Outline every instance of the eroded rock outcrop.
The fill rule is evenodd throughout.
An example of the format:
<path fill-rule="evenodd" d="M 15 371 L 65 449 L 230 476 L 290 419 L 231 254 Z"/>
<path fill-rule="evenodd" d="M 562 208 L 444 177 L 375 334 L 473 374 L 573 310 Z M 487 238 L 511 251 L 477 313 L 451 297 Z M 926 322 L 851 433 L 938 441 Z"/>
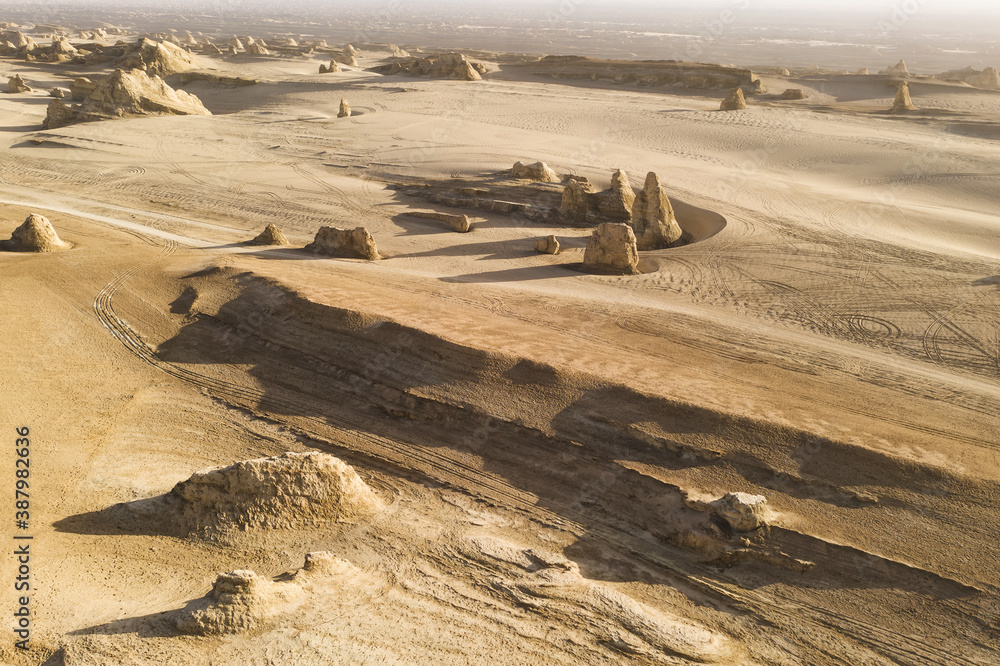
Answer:
<path fill-rule="evenodd" d="M 679 241 L 683 233 L 675 218 L 672 206 L 655 172 L 648 172 L 643 189 L 636 197 L 632 209 L 631 225 L 634 230 L 639 250 L 652 250 L 666 248 Z"/>
<path fill-rule="evenodd" d="M 559 178 L 555 171 L 548 167 L 545 163 L 540 161 L 527 165 L 519 161 L 514 164 L 512 170 L 512 177 L 517 178 L 531 180 L 542 182 L 559 182 Z"/>
<path fill-rule="evenodd" d="M 535 246 L 536 252 L 544 254 L 558 254 L 561 245 L 555 235 L 550 235 L 545 238 L 540 239 L 536 241 Z"/>
<path fill-rule="evenodd" d="M 247 47 L 246 52 L 247 54 L 254 55 L 263 56 L 270 55 L 270 51 L 259 43 L 255 42 Z"/>
<path fill-rule="evenodd" d="M 24 81 L 19 74 L 16 74 L 8 79 L 8 93 L 18 93 L 31 92 L 32 90 Z"/>
<path fill-rule="evenodd" d="M 742 110 L 747 108 L 745 97 L 742 89 L 737 88 L 730 91 L 727 96 L 722 102 L 720 106 L 720 110 L 725 111 Z"/>
<path fill-rule="evenodd" d="M 802 89 L 787 89 L 782 93 L 781 98 L 787 100 L 801 100 L 806 98 L 806 97 Z"/>
<path fill-rule="evenodd" d="M 348 103 L 346 99 L 341 99 L 338 115 L 338 118 L 342 118 L 351 116 L 351 108 Z"/>
<path fill-rule="evenodd" d="M 289 242 L 281 230 L 273 224 L 268 224 L 260 234 L 248 242 L 249 245 L 274 246 L 272 245 L 289 245 Z"/>
<path fill-rule="evenodd" d="M 168 496 L 178 512 L 178 519 L 188 533 L 215 533 L 231 531 L 290 529 L 313 527 L 368 515 L 382 506 L 380 500 L 350 466 L 329 454 L 312 452 L 308 453 L 287 453 L 280 456 L 238 462 L 230 466 L 201 471 L 175 486 Z"/>
<path fill-rule="evenodd" d="M 622 170 L 616 170 L 612 176 L 610 189 L 597 195 L 597 210 L 604 217 L 615 221 L 630 222 L 632 218 L 632 211 L 636 196 L 628 180 L 627 174 Z"/>
<path fill-rule="evenodd" d="M 481 80 L 482 76 L 488 70 L 484 64 L 468 60 L 462 53 L 448 53 L 441 55 L 403 60 L 372 68 L 372 71 L 382 74 L 403 74 L 408 76 L 475 81 Z"/>
<path fill-rule="evenodd" d="M 587 244 L 584 256 L 583 269 L 590 272 L 605 274 L 630 275 L 638 274 L 638 258 L 636 237 L 631 227 L 623 223 L 602 223 L 594 231 Z"/>
<path fill-rule="evenodd" d="M 908 84 L 904 81 L 898 88 L 890 113 L 899 114 L 914 110 L 916 108 L 913 104 L 910 96 Z"/>
<path fill-rule="evenodd" d="M 461 233 L 465 233 L 471 231 L 471 222 L 469 217 L 463 214 L 459 215 L 450 214 L 431 211 L 408 211 L 406 214 L 410 216 L 425 219 L 431 219 L 446 222 L 452 230 Z"/>
<path fill-rule="evenodd" d="M 82 101 L 93 92 L 97 85 L 91 79 L 84 77 L 77 77 L 74 80 L 70 88 L 72 99 L 75 101 Z"/>
<path fill-rule="evenodd" d="M 153 115 L 212 115 L 196 96 L 183 91 L 176 91 L 157 76 L 150 76 L 141 70 L 124 71 L 119 69 L 106 78 L 98 82 L 82 103 L 71 108 L 66 106 L 59 100 L 53 100 L 49 106 L 49 112 L 43 126 L 46 130 L 72 123 L 94 121 L 126 117 L 137 117 Z"/>
<path fill-rule="evenodd" d="M 953 70 L 935 75 L 938 79 L 963 82 L 975 87 L 988 90 L 1000 90 L 1000 73 L 996 68 L 988 67 L 981 71 L 970 67 L 960 70 Z"/>
<path fill-rule="evenodd" d="M 712 510 L 729 524 L 732 529 L 741 532 L 748 532 L 767 525 L 768 513 L 766 500 L 764 496 L 738 492 L 732 492 L 711 503 Z"/>
<path fill-rule="evenodd" d="M 586 178 L 571 177 L 567 183 L 562 196 L 559 212 L 560 216 L 569 221 L 582 224 L 587 223 L 591 208 L 590 195 L 594 193 L 594 188 Z"/>
<path fill-rule="evenodd" d="M 11 240 L 0 242 L 0 249 L 18 252 L 32 252 L 39 253 L 50 252 L 69 248 L 70 244 L 63 242 L 59 237 L 48 219 L 42 215 L 32 214 L 27 217 L 25 221 L 12 232 Z"/>
<path fill-rule="evenodd" d="M 342 68 L 340 66 L 335 60 L 331 60 L 328 65 L 320 64 L 319 67 L 319 74 L 328 73 L 337 73 L 342 72 Z"/>
<path fill-rule="evenodd" d="M 195 69 L 200 66 L 193 56 L 183 48 L 169 41 L 157 41 L 146 38 L 142 38 L 116 61 L 116 66 L 122 70 L 139 69 L 144 71 L 151 76 L 166 77 L 173 74 Z"/>
<path fill-rule="evenodd" d="M 904 60 L 900 59 L 897 64 L 889 67 L 879 72 L 878 74 L 901 77 L 909 77 L 910 73 Z"/>
<path fill-rule="evenodd" d="M 305 249 L 330 257 L 340 257 L 359 258 L 369 260 L 377 260 L 381 258 L 373 238 L 369 232 L 362 226 L 351 230 L 325 226 L 319 229 L 313 242 L 307 245 Z"/>

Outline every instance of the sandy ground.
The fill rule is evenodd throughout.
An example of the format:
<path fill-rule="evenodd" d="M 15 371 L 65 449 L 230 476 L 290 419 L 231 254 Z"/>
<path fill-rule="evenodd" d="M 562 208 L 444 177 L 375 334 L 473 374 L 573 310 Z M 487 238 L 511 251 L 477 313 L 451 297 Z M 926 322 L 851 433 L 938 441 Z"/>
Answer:
<path fill-rule="evenodd" d="M 4 469 L 13 470 L 14 427 L 31 427 L 32 653 L 24 654 L 5 635 L 0 660 L 12 663 L 507 663 L 988 664 L 998 660 L 1000 513 L 997 394 L 1000 387 L 1000 93 L 922 81 L 911 85 L 918 113 L 888 116 L 894 91 L 876 77 L 765 78 L 770 91 L 804 88 L 804 102 L 755 97 L 745 112 L 716 112 L 722 91 L 652 91 L 611 84 L 544 81 L 501 69 L 480 82 L 434 81 L 350 71 L 316 76 L 317 60 L 238 56 L 212 60 L 219 73 L 259 78 L 258 85 L 185 84 L 216 115 L 122 120 L 40 131 L 49 87 L 68 84 L 66 68 L 0 59 L 0 79 L 19 71 L 38 92 L 0 96 L 0 237 L 34 211 L 48 217 L 72 250 L 44 255 L 0 254 Z M 725 219 L 685 247 L 644 253 L 639 277 L 594 277 L 575 270 L 590 231 L 473 209 L 474 231 L 457 235 L 406 210 L 462 211 L 406 196 L 392 184 L 420 182 L 437 188 L 492 187 L 516 160 L 538 161 L 606 187 L 613 169 L 624 168 L 638 190 L 647 171 L 658 172 L 690 231 L 706 210 Z M 372 521 L 298 532 L 244 533 L 222 540 L 170 537 L 154 525 L 119 525 L 108 507 L 161 495 L 199 469 L 282 452 L 328 450 L 356 467 L 389 507 Z M 208 638 L 177 636 L 163 619 L 207 593 L 217 572 L 246 568 L 279 580 L 316 550 L 328 550 L 356 565 L 357 573 L 311 590 L 295 611 L 250 634 Z M 770 530 L 749 538 L 708 527 L 695 501 L 733 491 L 762 494 L 772 511 Z M 385 259 L 374 262 L 321 258 L 300 250 L 323 224 L 369 229 Z M 241 247 L 269 222 L 283 228 L 292 248 Z M 564 247 L 559 255 L 536 255 L 533 241 L 553 233 Z M 0 578 L 14 580 L 17 562 L 5 556 Z M 340 97 L 347 97 L 356 115 L 337 119 Z M 4 581 L 4 609 L 15 608 L 15 593 Z M 361 54 L 362 67 L 386 54 Z"/>

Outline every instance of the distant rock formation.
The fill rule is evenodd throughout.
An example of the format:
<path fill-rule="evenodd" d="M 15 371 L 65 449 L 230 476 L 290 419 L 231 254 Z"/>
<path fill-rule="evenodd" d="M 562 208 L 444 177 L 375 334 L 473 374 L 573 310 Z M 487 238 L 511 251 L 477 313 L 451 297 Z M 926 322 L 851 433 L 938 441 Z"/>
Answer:
<path fill-rule="evenodd" d="M 720 106 L 720 111 L 725 111 L 742 110 L 747 108 L 745 97 L 742 89 L 736 88 L 729 92 L 727 96 L 722 102 Z"/>
<path fill-rule="evenodd" d="M 866 75 L 864 76 L 870 75 L 869 68 L 867 67 L 863 67 L 856 71 L 857 76 L 858 75 Z"/>
<path fill-rule="evenodd" d="M 759 79 L 754 79 L 750 82 L 740 86 L 740 90 L 747 96 L 757 95 L 766 93 L 767 89 Z"/>
<path fill-rule="evenodd" d="M 558 254 L 561 245 L 555 235 L 550 235 L 545 238 L 537 240 L 535 244 L 535 248 L 536 252 L 544 254 Z"/>
<path fill-rule="evenodd" d="M 165 77 L 200 67 L 192 55 L 183 48 L 169 41 L 156 41 L 146 38 L 142 38 L 115 61 L 116 66 L 124 70 L 135 69 L 141 69 L 151 76 Z"/>
<path fill-rule="evenodd" d="M 469 81 L 479 81 L 487 70 L 484 64 L 468 60 L 462 53 L 448 53 L 441 55 L 403 60 L 372 68 L 371 71 L 385 75 L 402 74 L 414 77 L 424 77 L 446 79 L 455 79 Z"/>
<path fill-rule="evenodd" d="M 781 98 L 787 100 L 801 100 L 807 98 L 802 89 L 787 89 L 782 93 Z"/>
<path fill-rule="evenodd" d="M 583 224 L 587 223 L 589 214 L 591 209 L 590 194 L 594 193 L 594 188 L 586 178 L 570 178 L 567 183 L 562 196 L 559 212 L 560 216 L 569 221 Z"/>
<path fill-rule="evenodd" d="M 221 55 L 224 53 L 215 45 L 210 43 L 202 46 L 202 52 L 206 55 Z"/>
<path fill-rule="evenodd" d="M 19 74 L 16 74 L 8 79 L 8 93 L 16 93 L 31 92 L 32 88 L 27 85 Z"/>
<path fill-rule="evenodd" d="M 903 82 L 898 88 L 890 113 L 899 114 L 914 110 L 916 108 L 913 104 L 911 99 L 907 82 Z"/>
<path fill-rule="evenodd" d="M 632 218 L 632 210 L 636 196 L 628 180 L 627 174 L 622 170 L 617 170 L 613 173 L 609 190 L 595 195 L 597 199 L 597 210 L 604 217 L 617 221 L 629 223 Z"/>
<path fill-rule="evenodd" d="M 638 274 L 638 257 L 636 239 L 631 226 L 621 223 L 602 223 L 595 229 L 586 246 L 583 264 L 583 269 L 592 272 L 605 274 L 632 275 Z"/>
<path fill-rule="evenodd" d="M 246 48 L 246 53 L 253 55 L 263 56 L 264 55 L 271 55 L 267 48 L 256 42 Z"/>
<path fill-rule="evenodd" d="M 289 242 L 281 230 L 273 224 L 268 224 L 260 234 L 248 242 L 249 245 L 261 245 L 266 246 L 283 245 L 289 245 Z"/>
<path fill-rule="evenodd" d="M 351 467 L 332 455 L 318 452 L 288 453 L 278 456 L 238 462 L 230 466 L 203 470 L 174 486 L 167 497 L 167 502 L 178 513 L 178 519 L 188 533 L 219 533 L 231 531 L 290 529 L 303 528 L 333 523 L 338 520 L 355 518 L 370 514 L 381 506 L 380 500 Z"/>
<path fill-rule="evenodd" d="M 349 117 L 351 114 L 351 108 L 345 98 L 342 98 L 340 105 L 338 114 L 338 118 Z"/>
<path fill-rule="evenodd" d="M 374 240 L 370 233 L 363 227 L 358 227 L 352 230 L 342 229 L 334 227 L 324 226 L 319 229 L 313 242 L 304 248 L 324 256 L 359 258 L 369 260 L 377 260 L 381 258 L 379 254 Z"/>
<path fill-rule="evenodd" d="M 768 514 L 766 500 L 764 496 L 739 492 L 729 493 L 710 504 L 713 511 L 727 522 L 733 530 L 740 532 L 748 532 L 767 525 Z"/>
<path fill-rule="evenodd" d="M 425 219 L 431 219 L 446 222 L 452 230 L 461 233 L 465 233 L 471 231 L 471 222 L 468 216 L 464 214 L 456 215 L 431 211 L 408 211 L 405 215 Z"/>
<path fill-rule="evenodd" d="M 328 73 L 338 73 L 343 71 L 340 66 L 335 60 L 331 60 L 329 65 L 319 64 L 319 74 Z"/>
<path fill-rule="evenodd" d="M 879 72 L 880 75 L 885 75 L 901 77 L 909 77 L 910 73 L 904 60 L 900 59 L 897 64 L 889 67 Z"/>
<path fill-rule="evenodd" d="M 14 230 L 10 240 L 0 242 L 0 249 L 17 252 L 30 252 L 39 253 L 50 252 L 69 248 L 70 244 L 61 241 L 52 225 L 46 217 L 36 214 L 30 214 L 21 225 Z"/>
<path fill-rule="evenodd" d="M 514 178 L 518 178 L 543 182 L 559 182 L 559 178 L 557 174 L 543 162 L 539 161 L 532 164 L 526 165 L 519 161 L 514 164 L 512 170 L 512 174 Z"/>
<path fill-rule="evenodd" d="M 393 43 L 388 45 L 393 57 L 399 58 L 403 58 L 410 57 L 410 54 Z"/>
<path fill-rule="evenodd" d="M 970 67 L 960 70 L 953 70 L 935 75 L 934 78 L 953 81 L 960 81 L 977 88 L 989 90 L 1000 90 L 1000 73 L 996 68 L 988 67 L 981 71 Z"/>
<path fill-rule="evenodd" d="M 632 209 L 631 224 L 636 236 L 638 250 L 652 250 L 665 248 L 677 242 L 683 233 L 675 218 L 671 203 L 660 183 L 658 176 L 653 172 L 648 172 L 643 189 L 636 197 Z"/>
<path fill-rule="evenodd" d="M 535 62 L 518 65 L 505 65 L 504 70 L 520 70 L 531 74 L 561 79 L 612 81 L 616 83 L 644 86 L 666 86 L 699 89 L 728 89 L 746 85 L 753 86 L 757 78 L 751 70 L 717 65 L 665 60 L 648 61 L 599 59 L 580 56 L 547 56 Z"/>
<path fill-rule="evenodd" d="M 238 37 L 234 36 L 228 43 L 228 46 L 238 50 L 243 50 L 246 48 L 242 42 Z"/>
<path fill-rule="evenodd" d="M 350 43 L 345 46 L 343 50 L 343 56 L 349 58 L 359 56 L 359 51 Z"/>
<path fill-rule="evenodd" d="M 119 69 L 98 83 L 82 103 L 71 108 L 58 99 L 52 100 L 43 128 L 50 129 L 77 122 L 86 122 L 126 117 L 136 117 L 154 115 L 211 115 L 197 97 L 183 91 L 176 91 L 157 76 L 151 77 L 141 70 L 124 71 Z"/>

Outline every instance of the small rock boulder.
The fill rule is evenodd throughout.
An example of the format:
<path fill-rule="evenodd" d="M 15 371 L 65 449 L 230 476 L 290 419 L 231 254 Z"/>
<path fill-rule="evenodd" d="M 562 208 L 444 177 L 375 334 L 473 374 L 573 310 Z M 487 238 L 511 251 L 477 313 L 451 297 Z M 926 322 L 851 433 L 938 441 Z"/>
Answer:
<path fill-rule="evenodd" d="M 16 93 L 31 92 L 32 90 L 24 81 L 18 73 L 8 79 L 8 93 Z"/>
<path fill-rule="evenodd" d="M 764 496 L 738 492 L 727 494 L 721 498 L 711 503 L 714 512 L 729 524 L 733 530 L 741 532 L 751 531 L 767 525 L 767 504 Z"/>
<path fill-rule="evenodd" d="M 432 219 L 446 222 L 452 230 L 461 233 L 465 233 L 471 231 L 471 222 L 469 217 L 463 214 L 457 215 L 432 211 L 411 211 L 406 214 L 410 216 L 425 219 Z"/>
<path fill-rule="evenodd" d="M 747 108 L 745 97 L 742 89 L 736 88 L 729 92 L 727 96 L 720 105 L 720 110 L 725 111 L 742 110 Z"/>
<path fill-rule="evenodd" d="M 908 84 L 906 82 L 902 82 L 897 91 L 890 113 L 899 114 L 914 110 L 916 108 L 912 102 L 910 95 Z"/>
<path fill-rule="evenodd" d="M 289 245 L 289 242 L 281 230 L 273 224 L 268 224 L 260 234 L 248 242 L 249 245 L 260 245 L 265 246 L 282 245 Z"/>
<path fill-rule="evenodd" d="M 342 98 L 338 114 L 338 118 L 348 117 L 351 116 L 351 108 L 348 103 L 346 99 Z"/>
<path fill-rule="evenodd" d="M 806 98 L 805 93 L 800 89 L 787 89 L 781 94 L 781 99 L 788 100 L 801 100 Z"/>
<path fill-rule="evenodd" d="M 653 172 L 648 172 L 643 191 L 636 196 L 632 209 L 632 227 L 638 240 L 638 250 L 652 250 L 666 248 L 680 240 L 683 232 L 676 220 L 670 201 L 660 183 L 658 176 Z"/>
<path fill-rule="evenodd" d="M 69 91 L 63 88 L 56 87 L 49 90 L 49 96 L 58 99 L 64 99 Z"/>
<path fill-rule="evenodd" d="M 514 164 L 512 170 L 513 177 L 523 179 L 544 182 L 559 182 L 559 178 L 557 174 L 543 162 L 539 161 L 532 164 L 526 165 L 519 161 Z"/>
<path fill-rule="evenodd" d="M 363 227 L 358 227 L 352 230 L 342 229 L 334 227 L 324 226 L 319 229 L 313 242 L 307 245 L 305 249 L 327 256 L 357 258 L 369 260 L 377 260 L 381 258 L 373 238 L 369 232 Z"/>
<path fill-rule="evenodd" d="M 636 238 L 632 229 L 629 225 L 621 223 L 602 223 L 594 231 L 586 247 L 583 264 L 583 270 L 603 274 L 634 275 L 639 273 L 637 266 L 638 258 Z"/>
<path fill-rule="evenodd" d="M 560 244 L 557 238 L 553 234 L 547 237 L 536 241 L 535 246 L 536 252 L 544 254 L 558 254 L 560 248 Z"/>
<path fill-rule="evenodd" d="M 66 249 L 71 246 L 67 243 L 61 241 L 52 225 L 46 217 L 36 214 L 30 214 L 21 225 L 14 230 L 10 240 L 3 242 L 3 249 L 10 251 L 43 253 Z"/>

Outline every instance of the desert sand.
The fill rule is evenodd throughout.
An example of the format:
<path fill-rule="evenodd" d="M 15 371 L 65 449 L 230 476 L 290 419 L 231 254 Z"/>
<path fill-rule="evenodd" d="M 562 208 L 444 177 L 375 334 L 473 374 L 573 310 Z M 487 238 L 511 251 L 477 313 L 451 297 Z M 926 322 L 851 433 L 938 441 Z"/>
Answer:
<path fill-rule="evenodd" d="M 7 25 L 47 51 L 28 60 L 20 43 L 0 58 L 0 82 L 19 75 L 29 90 L 0 93 L 0 239 L 7 239 L 31 215 L 45 216 L 58 238 L 55 252 L 0 250 L 0 412 L 8 483 L 14 484 L 16 428 L 30 428 L 30 521 L 23 529 L 5 515 L 11 536 L 31 536 L 30 641 L 20 649 L 10 629 L 0 639 L 0 662 L 15 664 L 995 664 L 1000 646 L 1000 319 L 1000 93 L 957 79 L 871 57 L 869 75 L 820 70 L 619 63 L 617 53 L 582 61 L 418 46 L 330 40 L 236 28 L 216 34 L 168 33 L 191 57 L 175 72 L 149 61 L 168 34 L 82 24 L 53 28 Z M 650 249 L 617 246 L 618 275 L 587 271 L 583 261 L 599 223 L 626 241 L 635 225 L 681 229 Z M 146 58 L 86 60 L 87 43 L 144 45 Z M 15 556 L 0 557 L 4 614 L 20 608 Z M 42 129 L 52 103 L 80 111 L 65 125 Z M 82 77 L 95 81 L 75 100 L 49 97 Z M 735 84 L 748 108 L 719 111 Z M 904 81 L 914 108 L 889 113 Z M 568 190 L 583 216 L 559 211 Z"/>

